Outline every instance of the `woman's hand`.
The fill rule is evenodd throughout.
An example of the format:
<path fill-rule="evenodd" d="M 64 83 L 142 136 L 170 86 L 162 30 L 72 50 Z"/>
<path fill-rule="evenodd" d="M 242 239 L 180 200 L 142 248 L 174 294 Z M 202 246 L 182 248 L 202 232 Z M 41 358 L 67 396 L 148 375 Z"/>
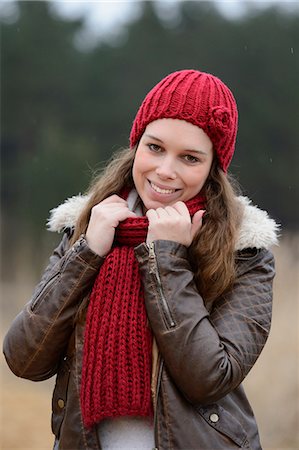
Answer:
<path fill-rule="evenodd" d="M 91 211 L 91 215 L 86 233 L 86 240 L 89 246 L 94 252 L 103 257 L 107 255 L 111 248 L 114 239 L 115 229 L 119 224 L 122 221 L 130 217 L 136 217 L 136 214 L 130 211 L 126 201 L 117 195 L 112 195 L 93 207 Z"/>
<path fill-rule="evenodd" d="M 188 247 L 190 246 L 195 235 L 202 225 L 202 218 L 205 211 L 201 210 L 197 211 L 191 219 L 187 206 L 182 202 L 180 201 L 171 206 L 167 206 L 164 208 L 151 209 L 147 211 L 146 215 L 149 221 L 149 225 L 147 239 L 147 244 L 159 239 L 175 241 Z"/>

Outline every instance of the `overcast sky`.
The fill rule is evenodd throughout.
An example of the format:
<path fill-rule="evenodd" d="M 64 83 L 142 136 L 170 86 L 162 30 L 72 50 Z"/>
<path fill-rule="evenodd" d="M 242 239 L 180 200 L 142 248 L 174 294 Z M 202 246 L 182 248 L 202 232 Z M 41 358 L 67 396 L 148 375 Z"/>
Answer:
<path fill-rule="evenodd" d="M 77 44 L 82 47 L 87 46 L 99 38 L 110 39 L 121 34 L 125 24 L 129 21 L 135 19 L 140 14 L 140 1 L 116 1 L 112 0 L 102 1 L 93 1 L 51 0 L 52 8 L 65 18 L 73 18 L 84 17 L 86 26 L 84 32 L 79 35 Z M 246 9 L 246 4 L 252 4 L 260 8 L 266 7 L 272 4 L 278 4 L 282 7 L 290 9 L 295 9 L 299 10 L 299 0 L 218 0 L 217 5 L 223 14 L 230 17 L 237 17 L 243 14 Z M 161 16 L 175 20 L 176 14 L 176 6 L 182 0 L 163 0 L 155 3 L 158 11 Z M 13 17 L 14 13 L 14 0 L 0 0 L 0 14 L 4 14 Z"/>
<path fill-rule="evenodd" d="M 98 37 L 104 37 L 109 38 L 119 34 L 128 20 L 134 20 L 140 12 L 140 1 L 116 1 L 112 0 L 102 1 L 63 1 L 52 1 L 54 8 L 65 17 L 76 17 L 84 15 L 86 19 L 87 33 L 83 33 L 81 40 L 84 48 L 84 42 L 92 41 Z M 288 9 L 299 8 L 299 0 L 224 0 L 218 0 L 217 4 L 222 13 L 229 17 L 237 17 L 243 14 L 246 9 L 246 4 L 253 4 L 259 8 L 263 8 L 273 4 L 278 4 Z M 155 3 L 160 14 L 165 17 L 169 17 L 175 20 L 176 12 L 176 7 L 180 0 L 163 0 Z M 79 46 L 80 44 L 80 35 L 79 37 Z"/>

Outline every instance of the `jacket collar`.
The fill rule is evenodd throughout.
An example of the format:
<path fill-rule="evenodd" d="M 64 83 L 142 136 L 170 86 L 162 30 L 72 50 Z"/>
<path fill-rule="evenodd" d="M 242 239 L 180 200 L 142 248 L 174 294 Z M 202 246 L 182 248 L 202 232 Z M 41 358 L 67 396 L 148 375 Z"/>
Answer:
<path fill-rule="evenodd" d="M 243 216 L 236 245 L 236 250 L 242 250 L 246 248 L 263 248 L 268 249 L 272 246 L 278 244 L 278 233 L 279 227 L 274 220 L 270 218 L 266 212 L 253 205 L 247 197 L 239 196 L 238 200 L 243 207 Z M 90 197 L 86 195 L 78 195 L 67 199 L 65 202 L 50 211 L 50 216 L 47 225 L 49 231 L 60 232 L 68 228 L 73 228 L 86 203 Z"/>

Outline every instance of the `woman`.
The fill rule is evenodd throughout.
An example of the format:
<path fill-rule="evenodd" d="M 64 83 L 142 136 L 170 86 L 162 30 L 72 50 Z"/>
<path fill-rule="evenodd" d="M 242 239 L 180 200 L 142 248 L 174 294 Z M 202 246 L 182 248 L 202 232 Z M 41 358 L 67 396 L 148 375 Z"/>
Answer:
<path fill-rule="evenodd" d="M 247 198 L 237 197 L 226 173 L 234 151 L 237 128 L 237 109 L 234 97 L 226 85 L 215 76 L 194 70 L 182 70 L 168 75 L 147 94 L 135 118 L 130 135 L 130 149 L 124 151 L 110 163 L 100 178 L 94 182 L 86 196 L 73 197 L 53 211 L 48 225 L 52 231 L 65 231 L 62 241 L 51 257 L 50 262 L 31 300 L 17 317 L 8 332 L 4 344 L 4 352 L 9 366 L 16 375 L 37 381 L 58 375 L 53 397 L 52 429 L 55 436 L 54 449 L 136 449 L 183 450 L 248 448 L 256 450 L 261 448 L 255 419 L 241 384 L 261 352 L 269 334 L 274 266 L 269 247 L 276 242 L 276 225 L 264 212 L 251 205 Z"/>

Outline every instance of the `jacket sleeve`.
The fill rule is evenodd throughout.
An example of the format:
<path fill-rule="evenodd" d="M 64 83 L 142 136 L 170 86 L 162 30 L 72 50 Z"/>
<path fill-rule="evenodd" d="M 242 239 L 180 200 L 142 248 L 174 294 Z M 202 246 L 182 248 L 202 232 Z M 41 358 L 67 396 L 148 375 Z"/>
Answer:
<path fill-rule="evenodd" d="M 88 246 L 83 236 L 69 248 L 69 239 L 65 233 L 62 241 L 52 254 L 48 265 L 30 301 L 18 315 L 13 322 L 4 339 L 3 349 L 5 357 L 10 368 L 17 376 L 37 381 L 44 380 L 55 374 L 60 360 L 64 353 L 73 330 L 75 316 L 84 296 L 88 293 L 104 259 L 93 252 Z"/>
<path fill-rule="evenodd" d="M 144 285 L 146 307 L 150 323 L 160 351 L 172 378 L 188 400 L 195 404 L 207 404 L 217 401 L 239 385 L 252 367 L 261 352 L 269 334 L 271 320 L 272 282 L 274 275 L 273 255 L 268 250 L 258 250 L 252 257 L 240 257 L 238 264 L 238 275 L 232 290 L 217 301 L 210 314 L 206 308 L 202 297 L 198 292 L 193 279 L 193 273 L 189 264 L 186 247 L 175 242 L 159 240 L 152 243 L 150 249 L 143 243 L 135 249 Z"/>

